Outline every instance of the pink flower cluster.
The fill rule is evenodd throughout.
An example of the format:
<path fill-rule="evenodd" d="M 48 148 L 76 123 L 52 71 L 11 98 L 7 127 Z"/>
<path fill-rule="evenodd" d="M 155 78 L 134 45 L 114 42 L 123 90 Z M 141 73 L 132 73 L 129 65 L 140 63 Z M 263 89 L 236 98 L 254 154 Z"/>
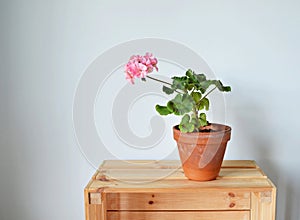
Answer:
<path fill-rule="evenodd" d="M 134 78 L 145 78 L 147 74 L 151 73 L 154 70 L 152 69 L 156 69 L 156 71 L 158 71 L 157 64 L 157 60 L 151 53 L 147 53 L 143 56 L 139 55 L 135 55 L 131 57 L 128 63 L 126 64 L 125 69 L 126 80 L 127 80 L 132 84 L 134 84 Z"/>

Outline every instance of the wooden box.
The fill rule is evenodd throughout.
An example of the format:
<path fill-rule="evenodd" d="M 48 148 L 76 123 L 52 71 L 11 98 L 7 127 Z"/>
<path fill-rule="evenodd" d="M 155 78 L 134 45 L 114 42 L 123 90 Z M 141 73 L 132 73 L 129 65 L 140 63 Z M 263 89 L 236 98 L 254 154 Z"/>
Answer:
<path fill-rule="evenodd" d="M 201 182 L 188 180 L 184 175 L 179 161 L 164 160 L 162 161 L 123 161 L 112 160 L 108 161 L 105 160 L 86 187 L 84 192 L 85 198 L 85 208 L 86 220 L 162 220 L 180 220 L 184 219 L 203 220 L 275 220 L 276 188 L 254 161 L 234 161 L 232 160 L 224 161 L 222 167 L 219 177 L 215 180 L 206 182 Z"/>

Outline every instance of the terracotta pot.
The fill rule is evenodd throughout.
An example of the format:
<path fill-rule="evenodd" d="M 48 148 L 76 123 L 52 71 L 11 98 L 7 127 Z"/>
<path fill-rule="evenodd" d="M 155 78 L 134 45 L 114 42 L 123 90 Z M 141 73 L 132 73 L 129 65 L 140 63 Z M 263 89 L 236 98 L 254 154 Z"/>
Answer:
<path fill-rule="evenodd" d="M 230 139 L 231 133 L 231 127 L 225 125 L 219 124 L 212 124 L 206 129 L 211 129 L 210 131 L 206 131 L 189 133 L 181 133 L 177 126 L 173 126 L 173 132 L 174 138 L 177 142 L 180 157 L 185 176 L 190 179 L 193 180 L 203 181 L 214 180 L 218 175 L 221 167 L 225 152 L 227 143 Z"/>

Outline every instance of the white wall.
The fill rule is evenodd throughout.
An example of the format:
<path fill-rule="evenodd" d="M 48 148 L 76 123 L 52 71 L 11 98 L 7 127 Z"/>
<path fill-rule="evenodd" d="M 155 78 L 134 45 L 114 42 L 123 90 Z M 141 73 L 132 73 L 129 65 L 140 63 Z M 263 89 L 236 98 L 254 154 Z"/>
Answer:
<path fill-rule="evenodd" d="M 277 1 L 240 1 L 236 0 L 222 1 L 201 1 L 153 0 L 149 2 L 130 0 L 126 1 L 76 0 L 53 1 L 31 0 L 0 1 L 1 47 L 0 68 L 1 72 L 0 89 L 1 104 L 0 113 L 1 144 L 0 165 L 1 176 L 0 183 L 0 220 L 67 219 L 84 219 L 83 206 L 83 188 L 94 171 L 81 153 L 77 145 L 73 129 L 72 116 L 73 97 L 79 80 L 88 65 L 98 56 L 106 50 L 118 44 L 129 40 L 147 37 L 163 38 L 183 43 L 201 55 L 221 78 L 232 86 L 233 92 L 226 96 L 227 110 L 227 121 L 233 128 L 233 135 L 226 155 L 226 159 L 255 159 L 278 187 L 277 220 L 295 220 L 300 219 L 299 159 L 298 158 L 300 141 L 298 132 L 300 123 L 298 114 L 300 105 L 297 96 L 300 78 L 299 74 L 300 36 L 300 2 L 295 0 Z"/>

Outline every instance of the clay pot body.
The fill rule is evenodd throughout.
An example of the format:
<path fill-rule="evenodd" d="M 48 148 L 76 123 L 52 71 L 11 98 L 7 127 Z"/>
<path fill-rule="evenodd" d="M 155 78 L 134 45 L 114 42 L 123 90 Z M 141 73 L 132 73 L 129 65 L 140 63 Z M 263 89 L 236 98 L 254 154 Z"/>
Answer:
<path fill-rule="evenodd" d="M 181 161 L 185 176 L 191 180 L 204 181 L 214 180 L 219 174 L 228 141 L 230 140 L 231 132 L 231 127 L 225 125 L 219 124 L 212 124 L 208 127 L 211 131 L 196 132 L 190 133 L 181 133 L 177 126 L 173 126 L 173 132 L 174 138 L 177 142 L 177 144 Z"/>

